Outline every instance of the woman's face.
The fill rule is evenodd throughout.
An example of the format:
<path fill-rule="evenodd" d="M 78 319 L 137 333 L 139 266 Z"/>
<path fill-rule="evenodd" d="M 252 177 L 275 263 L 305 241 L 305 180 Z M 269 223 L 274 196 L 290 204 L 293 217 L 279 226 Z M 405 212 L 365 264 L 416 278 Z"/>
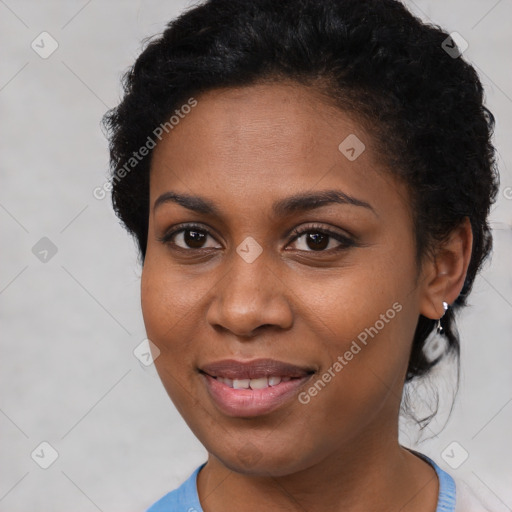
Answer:
<path fill-rule="evenodd" d="M 154 362 L 166 390 L 189 426 L 210 453 L 232 470 L 253 474 L 284 475 L 299 471 L 333 457 L 396 439 L 399 403 L 412 340 L 422 300 L 422 277 L 415 259 L 414 229 L 406 189 L 387 171 L 374 150 L 373 141 L 360 125 L 300 85 L 273 84 L 213 91 L 197 97 L 197 104 L 158 144 L 152 156 L 148 244 L 142 276 L 142 309 L 148 336 L 161 352 Z"/>

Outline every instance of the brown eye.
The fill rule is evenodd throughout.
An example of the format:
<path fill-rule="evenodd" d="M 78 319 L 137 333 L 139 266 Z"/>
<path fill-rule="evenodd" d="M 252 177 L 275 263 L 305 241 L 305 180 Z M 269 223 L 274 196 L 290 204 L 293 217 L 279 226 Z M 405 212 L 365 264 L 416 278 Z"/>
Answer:
<path fill-rule="evenodd" d="M 203 232 L 196 230 L 186 229 L 181 232 L 182 236 L 183 243 L 187 246 L 191 248 L 202 248 L 208 236 L 208 235 Z"/>
<path fill-rule="evenodd" d="M 219 248 L 218 246 L 206 245 L 208 238 L 214 241 L 214 239 L 206 229 L 197 226 L 190 225 L 173 230 L 172 232 L 166 234 L 158 240 L 164 243 L 185 250 L 203 249 L 210 248 Z"/>
<path fill-rule="evenodd" d="M 309 252 L 327 252 L 331 250 L 337 250 L 346 248 L 355 245 L 354 241 L 347 237 L 339 233 L 334 232 L 325 228 L 315 227 L 314 226 L 301 230 L 295 230 L 294 233 L 296 235 L 293 241 L 295 244 L 302 239 L 297 248 L 299 250 Z"/>
<path fill-rule="evenodd" d="M 322 233 L 307 233 L 304 235 L 305 239 L 305 243 L 307 247 L 315 251 L 319 250 L 323 250 L 327 248 L 329 244 L 329 236 Z"/>

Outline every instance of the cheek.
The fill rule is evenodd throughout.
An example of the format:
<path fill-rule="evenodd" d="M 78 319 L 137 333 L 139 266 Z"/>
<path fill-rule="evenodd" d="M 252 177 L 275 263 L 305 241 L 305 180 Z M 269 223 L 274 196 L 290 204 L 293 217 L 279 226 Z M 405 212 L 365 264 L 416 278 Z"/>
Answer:
<path fill-rule="evenodd" d="M 293 292 L 305 306 L 300 316 L 307 312 L 308 322 L 313 328 L 318 345 L 318 352 L 324 354 L 323 362 L 328 364 L 322 368 L 320 378 L 324 374 L 333 395 L 324 403 L 342 400 L 349 409 L 362 407 L 362 401 L 372 401 L 374 406 L 386 396 L 390 388 L 397 389 L 407 365 L 412 340 L 417 320 L 417 307 L 415 303 L 414 282 L 416 271 L 414 259 L 378 253 L 363 263 L 342 269 L 336 279 L 331 277 L 309 279 Z M 324 390 L 320 383 L 318 388 Z"/>
<path fill-rule="evenodd" d="M 194 373 L 197 363 L 197 357 L 200 352 L 201 328 L 204 324 L 204 304 L 206 295 L 213 284 L 207 277 L 199 278 L 190 276 L 171 265 L 169 259 L 148 251 L 141 278 L 141 306 L 147 337 L 160 349 L 160 355 L 155 361 L 155 365 L 168 392 L 176 379 L 183 383 L 188 379 L 195 377 Z"/>
<path fill-rule="evenodd" d="M 158 372 L 163 365 L 174 373 L 173 362 L 187 356 L 185 348 L 191 346 L 187 339 L 187 332 L 180 332 L 180 328 L 184 318 L 190 313 L 190 308 L 183 300 L 183 296 L 175 291 L 180 289 L 179 284 L 175 283 L 172 274 L 164 271 L 153 260 L 146 258 L 141 278 L 141 306 L 147 337 L 160 349 L 160 356 L 154 361 Z"/>
<path fill-rule="evenodd" d="M 187 384 L 193 371 L 193 366 L 191 346 L 192 333 L 183 329 L 184 320 L 190 312 L 190 308 L 176 291 L 180 289 L 173 279 L 174 274 L 167 272 L 150 257 L 146 257 L 141 278 L 141 303 L 144 322 L 147 336 L 159 349 L 159 354 L 154 361 L 155 367 L 169 396 L 182 415 L 186 414 L 188 409 L 187 393 L 183 394 L 182 390 L 187 388 Z"/>
<path fill-rule="evenodd" d="M 166 295 L 165 290 L 169 288 L 166 280 L 162 278 L 149 259 L 146 258 L 141 277 L 141 305 L 143 317 L 148 337 L 157 343 L 161 337 L 161 333 L 170 328 L 173 319 L 171 313 L 174 310 L 170 307 L 171 296 Z"/>
<path fill-rule="evenodd" d="M 194 305 L 198 303 L 198 297 L 201 293 L 201 287 L 183 277 L 183 273 L 169 267 L 169 263 L 159 256 L 153 256 L 149 250 L 144 265 L 141 278 L 141 304 L 144 321 L 148 335 L 151 340 L 151 333 L 161 343 L 168 339 L 172 339 L 178 327 L 183 327 L 185 318 L 194 313 Z"/>
<path fill-rule="evenodd" d="M 315 326 L 316 332 L 325 334 L 329 342 L 325 344 L 326 349 L 333 348 L 338 352 L 344 349 L 347 343 L 359 337 L 362 342 L 377 330 L 379 335 L 385 337 L 389 334 L 392 339 L 403 339 L 401 332 L 404 317 L 403 306 L 412 300 L 415 267 L 408 261 L 397 261 L 379 254 L 374 257 L 365 257 L 365 261 L 342 268 L 335 273 L 311 275 L 293 279 L 291 277 L 289 283 L 298 306 L 297 318 L 300 323 L 307 317 L 307 322 Z"/>

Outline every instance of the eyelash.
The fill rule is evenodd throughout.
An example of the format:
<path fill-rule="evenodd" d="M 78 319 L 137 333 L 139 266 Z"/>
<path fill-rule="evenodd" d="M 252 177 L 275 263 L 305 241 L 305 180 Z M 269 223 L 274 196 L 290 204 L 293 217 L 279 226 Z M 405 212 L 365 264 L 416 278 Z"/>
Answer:
<path fill-rule="evenodd" d="M 312 233 L 326 235 L 334 239 L 341 244 L 337 247 L 332 249 L 319 251 L 314 251 L 312 250 L 304 252 L 330 253 L 332 251 L 338 251 L 343 250 L 356 245 L 354 241 L 350 238 L 327 228 L 323 227 L 319 225 L 312 225 L 305 228 L 294 228 L 291 234 L 294 235 L 292 242 L 296 241 L 299 237 L 303 235 Z"/>
<path fill-rule="evenodd" d="M 294 228 L 291 233 L 295 237 L 290 241 L 292 242 L 296 241 L 301 235 L 312 233 L 319 233 L 331 237 L 340 242 L 340 246 L 327 250 L 315 251 L 311 250 L 301 252 L 322 253 L 327 253 L 344 250 L 348 248 L 356 246 L 356 242 L 347 236 L 341 234 L 319 225 L 312 225 L 305 228 Z M 176 228 L 160 237 L 158 237 L 158 241 L 167 244 L 176 245 L 171 240 L 176 235 L 185 231 L 198 231 L 214 238 L 209 231 L 202 226 L 194 223 L 178 225 Z M 179 246 L 177 250 L 182 250 L 187 252 L 198 251 L 202 250 L 202 248 L 197 249 L 191 248 L 185 249 Z"/>

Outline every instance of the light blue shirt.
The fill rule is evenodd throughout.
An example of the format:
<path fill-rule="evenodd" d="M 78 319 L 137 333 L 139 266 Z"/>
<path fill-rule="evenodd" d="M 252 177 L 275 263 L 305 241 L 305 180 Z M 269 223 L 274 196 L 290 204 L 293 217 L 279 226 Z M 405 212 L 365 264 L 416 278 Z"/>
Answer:
<path fill-rule="evenodd" d="M 206 464 L 206 462 L 197 468 L 183 484 L 163 497 L 149 508 L 146 512 L 204 512 L 200 504 L 197 489 L 197 476 L 199 472 Z M 432 465 L 436 472 L 439 480 L 439 492 L 436 512 L 455 512 L 455 498 L 456 494 L 455 483 L 452 477 L 444 471 L 432 460 L 426 456 L 418 452 L 412 452 L 425 460 Z"/>

